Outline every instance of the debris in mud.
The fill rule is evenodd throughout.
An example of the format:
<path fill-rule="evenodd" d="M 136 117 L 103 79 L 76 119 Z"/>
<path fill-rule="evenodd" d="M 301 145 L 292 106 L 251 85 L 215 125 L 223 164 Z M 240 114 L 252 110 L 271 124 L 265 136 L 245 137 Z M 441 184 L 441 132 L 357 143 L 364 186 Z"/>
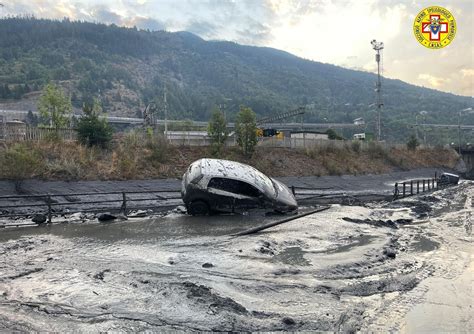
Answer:
<path fill-rule="evenodd" d="M 215 266 L 211 263 L 205 262 L 207 263 L 202 264 L 202 267 L 205 268 L 211 268 Z"/>
<path fill-rule="evenodd" d="M 232 299 L 227 297 L 227 298 L 222 297 L 212 292 L 211 289 L 203 285 L 197 285 L 191 282 L 185 282 L 181 284 L 188 290 L 187 298 L 192 299 L 199 303 L 204 304 L 208 304 L 210 310 L 213 314 L 225 311 L 231 312 L 239 314 L 248 314 L 247 309 L 240 304 L 236 302 Z"/>
<path fill-rule="evenodd" d="M 386 220 L 381 220 L 363 219 L 359 219 L 347 217 L 343 217 L 342 219 L 349 222 L 361 224 L 367 224 L 372 226 L 381 227 L 386 227 L 394 229 L 398 229 L 400 225 L 413 223 L 413 219 L 408 219 Z"/>
<path fill-rule="evenodd" d="M 96 279 L 98 279 L 103 281 L 104 279 L 104 274 L 111 271 L 109 270 L 111 269 L 106 269 L 98 273 L 93 276 Z"/>
<path fill-rule="evenodd" d="M 383 254 L 389 258 L 395 259 L 394 258 L 396 257 L 397 253 L 397 251 L 393 248 L 389 247 L 384 249 Z"/>
<path fill-rule="evenodd" d="M 97 216 L 98 221 L 104 222 L 102 221 L 108 221 L 117 219 L 117 216 L 113 215 L 109 213 L 103 213 Z"/>
<path fill-rule="evenodd" d="M 283 269 L 279 269 L 273 272 L 274 275 L 278 276 L 287 274 L 294 275 L 298 274 L 302 271 L 300 269 L 288 268 L 281 268 Z"/>
<path fill-rule="evenodd" d="M 266 241 L 260 240 L 260 245 L 257 245 L 256 249 L 255 250 L 260 253 L 264 254 L 273 255 L 275 254 L 275 249 L 272 244 L 268 241 Z"/>
<path fill-rule="evenodd" d="M 39 272 L 44 270 L 44 268 L 32 268 L 34 269 L 30 269 L 23 271 L 22 271 L 14 275 L 9 276 L 0 278 L 0 281 L 11 280 L 27 276 L 31 274 Z"/>
<path fill-rule="evenodd" d="M 144 210 L 135 210 L 137 211 L 133 211 L 127 215 L 129 216 L 127 217 L 134 218 L 139 218 L 146 217 L 148 214 L 148 212 Z"/>
<path fill-rule="evenodd" d="M 34 223 L 41 224 L 45 223 L 47 219 L 46 215 L 42 214 L 35 214 L 32 218 L 32 220 Z"/>
<path fill-rule="evenodd" d="M 416 287 L 420 280 L 416 276 L 412 274 L 406 275 L 400 275 L 393 277 L 389 277 L 377 280 L 356 283 L 343 288 L 339 291 L 343 294 L 358 296 L 370 296 L 376 294 L 400 291 L 409 291 Z"/>

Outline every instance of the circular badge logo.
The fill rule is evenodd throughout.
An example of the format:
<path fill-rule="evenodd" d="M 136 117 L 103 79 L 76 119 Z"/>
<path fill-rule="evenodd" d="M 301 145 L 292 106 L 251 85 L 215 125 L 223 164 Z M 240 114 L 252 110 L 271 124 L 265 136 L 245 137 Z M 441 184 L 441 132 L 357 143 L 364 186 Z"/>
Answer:
<path fill-rule="evenodd" d="M 438 49 L 443 48 L 450 44 L 454 38 L 456 33 L 456 22 L 454 17 L 447 9 L 437 6 L 431 6 L 433 7 L 428 7 L 419 12 L 414 21 L 413 27 L 415 36 L 419 43 L 428 48 L 433 49 Z"/>

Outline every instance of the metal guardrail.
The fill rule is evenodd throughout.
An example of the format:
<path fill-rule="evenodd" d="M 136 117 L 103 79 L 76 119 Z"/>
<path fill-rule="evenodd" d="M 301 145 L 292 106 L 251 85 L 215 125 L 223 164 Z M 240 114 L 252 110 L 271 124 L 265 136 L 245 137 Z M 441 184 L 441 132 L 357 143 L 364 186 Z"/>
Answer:
<path fill-rule="evenodd" d="M 25 217 L 31 217 L 37 214 L 45 214 L 47 223 L 53 223 L 53 217 L 72 213 L 69 209 L 65 211 L 65 207 L 71 207 L 84 206 L 76 211 L 79 212 L 120 212 L 126 215 L 132 210 L 155 209 L 160 209 L 177 206 L 176 204 L 172 205 L 162 203 L 165 201 L 178 199 L 182 198 L 172 194 L 181 192 L 178 190 L 159 190 L 155 191 L 127 191 L 84 193 L 50 194 L 26 195 L 0 196 L 0 218 Z M 20 200 L 33 200 L 27 204 L 14 204 L 2 205 L 1 202 L 6 200 L 10 201 L 15 199 Z M 33 208 L 33 210 L 26 212 L 21 208 Z M 54 199 L 57 198 L 65 198 L 67 201 L 59 201 Z M 77 197 L 84 197 L 86 200 L 77 200 Z M 167 196 L 162 194 L 168 194 L 173 196 Z M 104 199 L 100 196 L 108 196 Z M 70 202 L 68 198 L 74 198 Z M 149 195 L 154 193 L 154 197 Z"/>
<path fill-rule="evenodd" d="M 412 196 L 418 194 L 435 190 L 439 188 L 440 184 L 436 178 L 431 178 L 429 179 L 421 179 L 411 180 L 400 182 L 396 182 L 394 186 L 394 199 L 403 198 L 408 196 Z"/>

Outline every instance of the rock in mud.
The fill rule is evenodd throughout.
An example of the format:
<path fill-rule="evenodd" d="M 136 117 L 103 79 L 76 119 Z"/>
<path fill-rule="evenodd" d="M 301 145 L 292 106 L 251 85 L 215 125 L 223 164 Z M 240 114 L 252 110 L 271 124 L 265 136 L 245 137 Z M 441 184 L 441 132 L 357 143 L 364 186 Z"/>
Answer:
<path fill-rule="evenodd" d="M 283 323 L 288 326 L 294 326 L 296 323 L 297 322 L 293 319 L 289 317 L 284 317 L 282 320 Z"/>
<path fill-rule="evenodd" d="M 201 267 L 206 268 L 211 268 L 215 266 L 211 263 L 207 262 L 201 265 L 203 266 Z"/>
<path fill-rule="evenodd" d="M 34 223 L 41 224 L 45 223 L 47 219 L 46 215 L 42 214 L 35 214 L 32 218 L 32 220 Z"/>
<path fill-rule="evenodd" d="M 385 250 L 384 248 L 383 254 L 389 258 L 395 259 L 394 258 L 396 257 L 397 253 L 397 251 L 393 248 L 386 248 Z"/>
<path fill-rule="evenodd" d="M 107 221 L 109 221 L 117 219 L 117 216 L 113 215 L 109 213 L 103 213 L 99 215 L 98 215 L 97 219 L 102 222 Z"/>

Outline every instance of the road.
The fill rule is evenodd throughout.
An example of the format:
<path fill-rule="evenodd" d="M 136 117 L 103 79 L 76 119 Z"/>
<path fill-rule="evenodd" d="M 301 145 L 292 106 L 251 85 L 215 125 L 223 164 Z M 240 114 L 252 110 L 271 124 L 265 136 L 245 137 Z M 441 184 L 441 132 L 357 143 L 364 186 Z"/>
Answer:
<path fill-rule="evenodd" d="M 252 236 L 234 237 L 233 233 L 279 218 L 259 215 L 236 215 L 196 218 L 173 212 L 161 217 L 102 223 L 97 222 L 60 224 L 42 227 L 3 230 L 0 239 L 0 327 L 4 330 L 35 331 L 174 331 L 178 330 L 215 331 L 380 331 L 399 330 L 410 332 L 435 328 L 457 332 L 473 332 L 472 309 L 472 244 L 471 227 L 473 184 L 465 181 L 458 186 L 433 193 L 390 203 L 375 203 L 365 206 L 349 206 L 333 205 L 329 210 L 290 222 Z"/>

